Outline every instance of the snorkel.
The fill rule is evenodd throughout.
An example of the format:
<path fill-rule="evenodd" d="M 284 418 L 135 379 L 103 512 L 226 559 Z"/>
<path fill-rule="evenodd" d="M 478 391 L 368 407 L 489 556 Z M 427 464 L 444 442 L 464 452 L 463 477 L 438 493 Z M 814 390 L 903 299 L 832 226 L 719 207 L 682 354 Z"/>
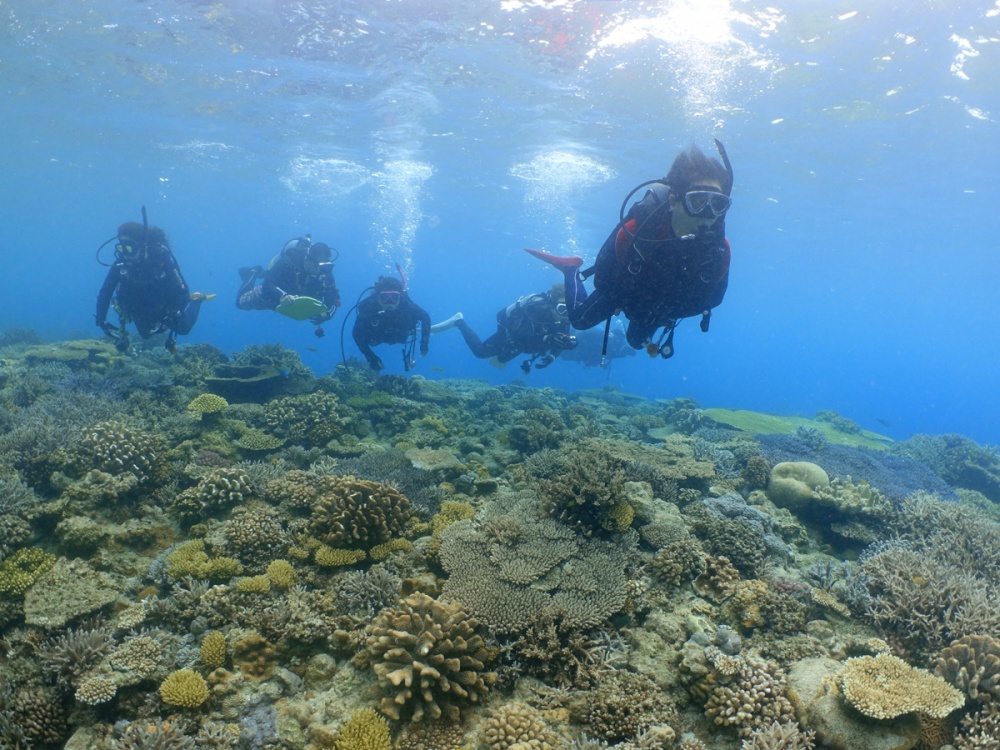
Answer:
<path fill-rule="evenodd" d="M 111 267 L 115 263 L 108 263 L 103 261 L 100 256 L 102 251 L 107 245 L 120 239 L 118 233 L 99 245 L 95 254 L 96 259 L 99 264 L 106 267 Z M 147 212 L 145 205 L 141 205 L 141 209 L 143 233 L 142 241 L 144 245 L 148 242 L 149 228 Z M 116 249 L 116 262 L 121 260 L 117 255 Z"/>
<path fill-rule="evenodd" d="M 714 142 L 721 157 L 728 175 L 728 183 L 726 191 L 725 190 L 726 195 L 730 195 L 734 182 L 734 175 L 732 166 L 723 143 L 719 139 L 714 139 Z"/>

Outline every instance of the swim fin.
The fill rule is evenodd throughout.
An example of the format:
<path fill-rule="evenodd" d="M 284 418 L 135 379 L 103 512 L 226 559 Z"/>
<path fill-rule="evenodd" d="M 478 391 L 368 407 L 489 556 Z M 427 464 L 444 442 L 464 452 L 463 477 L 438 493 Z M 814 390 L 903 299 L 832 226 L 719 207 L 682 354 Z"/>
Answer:
<path fill-rule="evenodd" d="M 583 258 L 576 256 L 559 256 L 542 251 L 529 248 L 524 248 L 526 252 L 546 262 L 562 271 L 570 269 L 579 269 L 583 264 Z"/>

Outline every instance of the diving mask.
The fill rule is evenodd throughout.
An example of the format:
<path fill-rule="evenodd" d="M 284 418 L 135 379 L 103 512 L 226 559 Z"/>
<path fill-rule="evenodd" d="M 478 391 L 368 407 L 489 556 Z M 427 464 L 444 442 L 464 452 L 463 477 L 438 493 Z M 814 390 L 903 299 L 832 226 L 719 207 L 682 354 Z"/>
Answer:
<path fill-rule="evenodd" d="M 716 218 L 722 216 L 729 210 L 732 201 L 730 197 L 720 192 L 709 190 L 691 190 L 684 195 L 684 208 L 690 216 L 707 218 L 710 216 Z"/>

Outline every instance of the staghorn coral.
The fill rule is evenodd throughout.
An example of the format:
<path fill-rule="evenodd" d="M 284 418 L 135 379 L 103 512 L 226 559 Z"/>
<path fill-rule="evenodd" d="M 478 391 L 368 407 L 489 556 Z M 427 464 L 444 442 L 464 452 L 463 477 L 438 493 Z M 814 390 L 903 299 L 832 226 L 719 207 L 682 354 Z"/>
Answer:
<path fill-rule="evenodd" d="M 370 709 L 363 709 L 353 712 L 349 719 L 341 728 L 333 745 L 334 750 L 391 750 L 392 744 L 387 721 Z"/>
<path fill-rule="evenodd" d="M 363 549 L 367 551 L 374 547 L 404 535 L 413 514 L 409 500 L 402 494 L 388 485 L 348 476 L 339 478 L 325 495 L 319 498 L 313 508 L 310 520 L 310 532 L 321 541 L 332 546 Z"/>
<path fill-rule="evenodd" d="M 920 712 L 936 718 L 942 718 L 965 705 L 965 695 L 941 678 L 907 664 L 896 656 L 883 653 L 875 656 L 864 656 L 848 659 L 837 676 L 837 683 L 846 701 L 864 715 L 881 720 L 890 719 L 909 713 Z"/>
<path fill-rule="evenodd" d="M 994 703 L 990 703 L 962 719 L 960 729 L 954 743 L 956 750 L 997 750 L 997 739 L 1000 735 L 1000 708 Z"/>
<path fill-rule="evenodd" d="M 116 727 L 116 735 L 112 745 L 112 750 L 195 750 L 196 746 L 194 739 L 185 735 L 175 722 L 142 721 L 138 720 L 126 723 L 124 727 Z"/>
<path fill-rule="evenodd" d="M 478 632 L 478 622 L 458 605 L 441 602 L 421 593 L 414 593 L 396 607 L 385 610 L 367 629 L 366 650 L 377 679 L 380 698 L 379 711 L 396 720 L 409 716 L 414 721 L 444 717 L 453 722 L 459 722 L 463 708 L 480 703 L 496 680 L 496 674 L 486 671 L 487 654 L 483 638 Z"/>
<path fill-rule="evenodd" d="M 769 725 L 755 730 L 751 736 L 742 742 L 741 750 L 813 750 L 815 734 L 811 731 L 803 731 L 797 722 L 793 721 L 782 723 L 775 721 Z"/>
<path fill-rule="evenodd" d="M 80 451 L 85 457 L 90 459 L 95 467 L 112 475 L 131 474 L 142 484 L 151 480 L 156 470 L 159 459 L 156 439 L 141 430 L 130 427 L 119 421 L 110 420 L 101 422 L 86 430 L 80 442 Z"/>
<path fill-rule="evenodd" d="M 482 738 L 488 750 L 511 750 L 511 748 L 529 748 L 533 750 L 556 750 L 562 747 L 562 743 L 558 736 L 550 730 L 537 710 L 523 703 L 510 703 L 490 711 L 482 726 Z"/>
<path fill-rule="evenodd" d="M 338 598 L 339 606 L 346 615 L 357 618 L 370 618 L 385 607 L 395 603 L 399 596 L 401 581 L 400 577 L 380 564 L 365 571 L 353 571 L 346 573 L 340 581 Z"/>
<path fill-rule="evenodd" d="M 989 635 L 970 635 L 952 642 L 950 646 L 943 649 L 933 664 L 934 673 L 965 693 L 971 699 L 979 702 L 1000 699 L 1000 640 Z"/>
<path fill-rule="evenodd" d="M 520 670 L 541 679 L 547 684 L 576 689 L 589 689 L 597 683 L 604 673 L 614 668 L 617 662 L 624 661 L 626 650 L 620 640 L 613 640 L 601 631 L 590 633 L 578 628 L 570 627 L 550 615 L 540 614 L 512 645 L 510 650 Z"/>
<path fill-rule="evenodd" d="M 112 634 L 107 628 L 99 625 L 68 628 L 65 633 L 46 639 L 39 648 L 38 652 L 43 671 L 54 679 L 74 684 L 111 652 L 113 645 Z"/>

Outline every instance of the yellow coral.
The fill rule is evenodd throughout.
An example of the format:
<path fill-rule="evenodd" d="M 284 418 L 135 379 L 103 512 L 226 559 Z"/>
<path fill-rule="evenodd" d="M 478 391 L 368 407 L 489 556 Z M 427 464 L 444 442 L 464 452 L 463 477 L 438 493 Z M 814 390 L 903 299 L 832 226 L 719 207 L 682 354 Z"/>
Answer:
<path fill-rule="evenodd" d="M 192 400 L 187 406 L 188 410 L 202 415 L 221 412 L 229 406 L 228 402 L 223 397 L 209 393 L 204 393 Z"/>
<path fill-rule="evenodd" d="M 314 556 L 314 560 L 317 565 L 321 567 L 337 567 L 351 565 L 365 558 L 367 554 L 361 550 L 336 549 L 325 545 L 321 545 L 316 550 Z"/>
<path fill-rule="evenodd" d="M 409 540 L 402 538 L 397 538 L 385 543 L 377 545 L 369 550 L 370 557 L 374 560 L 381 560 L 387 558 L 393 551 L 412 551 L 413 545 Z"/>
<path fill-rule="evenodd" d="M 164 703 L 185 708 L 195 708 L 203 704 L 209 698 L 209 691 L 205 680 L 197 673 L 189 669 L 180 669 L 168 675 L 159 688 L 160 695 Z"/>
<path fill-rule="evenodd" d="M 297 581 L 297 575 L 292 565 L 287 560 L 279 559 L 271 562 L 267 568 L 266 574 L 271 584 L 280 589 L 289 589 L 296 585 Z"/>
<path fill-rule="evenodd" d="M 0 568 L 0 594 L 12 597 L 21 596 L 46 572 L 54 566 L 56 557 L 37 548 L 24 548 L 18 550 L 4 561 Z"/>
<path fill-rule="evenodd" d="M 226 639 L 223 633 L 219 631 L 210 631 L 203 639 L 200 646 L 200 660 L 210 669 L 215 669 L 222 666 L 225 662 L 226 654 Z"/>
<path fill-rule="evenodd" d="M 178 580 L 188 575 L 201 579 L 227 579 L 242 573 L 242 565 L 233 558 L 224 557 L 210 558 L 204 549 L 205 545 L 203 540 L 195 539 L 180 545 L 167 555 L 168 573 L 171 579 Z"/>
<path fill-rule="evenodd" d="M 385 719 L 370 709 L 363 709 L 354 712 L 346 724 L 342 727 L 334 744 L 334 750 L 390 750 L 392 746 L 388 724 Z"/>
<path fill-rule="evenodd" d="M 608 513 L 604 526 L 611 531 L 623 532 L 631 526 L 635 516 L 635 511 L 629 502 L 623 498 L 618 501 Z"/>
<path fill-rule="evenodd" d="M 267 575 L 260 575 L 256 576 L 252 576 L 240 579 L 235 586 L 239 591 L 247 593 L 265 594 L 270 591 L 271 581 Z"/>
<path fill-rule="evenodd" d="M 965 705 L 965 695 L 950 685 L 943 679 L 923 670 L 912 667 L 898 657 L 885 653 L 874 656 L 865 656 L 848 659 L 844 667 L 837 675 L 837 682 L 846 700 L 864 715 L 881 720 L 891 719 L 907 713 L 921 712 L 935 718 L 943 718 Z"/>
<path fill-rule="evenodd" d="M 441 504 L 440 510 L 431 520 L 432 535 L 437 536 L 447 527 L 460 520 L 472 519 L 475 515 L 475 511 L 471 505 L 467 503 L 455 501 L 446 501 Z"/>

